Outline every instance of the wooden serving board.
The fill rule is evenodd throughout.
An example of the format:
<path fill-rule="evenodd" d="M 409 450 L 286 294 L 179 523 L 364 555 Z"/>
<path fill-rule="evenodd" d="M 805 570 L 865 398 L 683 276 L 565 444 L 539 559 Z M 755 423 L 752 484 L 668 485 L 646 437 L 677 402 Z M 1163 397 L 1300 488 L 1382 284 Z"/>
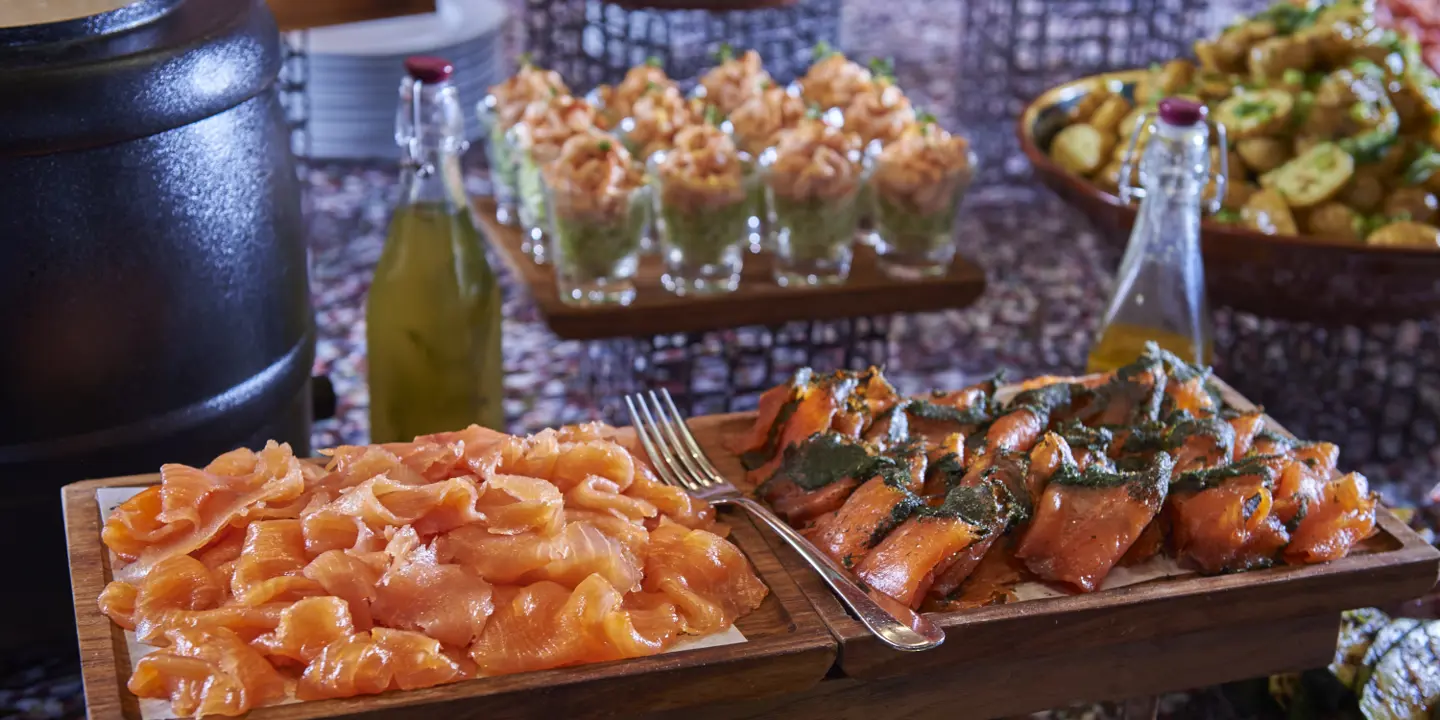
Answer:
<path fill-rule="evenodd" d="M 772 281 L 773 257 L 770 253 L 746 254 L 739 288 L 731 294 L 679 298 L 661 286 L 662 260 L 654 255 L 642 256 L 636 278 L 637 294 L 631 305 L 578 307 L 560 301 L 552 265 L 538 265 L 520 249 L 521 231 L 495 222 L 493 199 L 477 198 L 476 212 L 495 251 L 507 268 L 527 286 L 550 330 L 563 339 L 585 340 L 618 337 L 636 337 L 757 325 L 775 325 L 793 321 L 824 320 L 959 308 L 972 304 L 985 291 L 984 271 L 958 255 L 947 276 L 913 281 L 895 281 L 879 270 L 873 249 L 857 243 L 850 278 L 843 285 L 809 288 L 781 288 Z"/>
<path fill-rule="evenodd" d="M 1041 710 L 1076 701 L 1123 699 L 1328 664 L 1334 653 L 1340 612 L 1347 609 L 1400 602 L 1426 594 L 1440 577 L 1440 553 L 1386 510 L 1378 511 L 1379 532 L 1366 543 L 1367 551 L 1325 564 L 1283 567 L 1211 577 L 1181 576 L 1088 594 L 1010 603 L 930 616 L 947 632 L 946 642 L 936 650 L 904 654 L 881 644 L 843 608 L 825 584 L 793 551 L 769 534 L 774 548 L 840 644 L 838 667 L 849 679 L 906 678 L 858 685 L 852 691 L 827 682 L 799 696 L 743 705 L 739 714 L 780 712 L 792 702 L 844 708 L 861 706 L 871 696 L 890 697 L 878 707 L 905 707 L 906 688 L 917 689 L 929 682 L 946 683 L 955 692 L 912 699 L 918 714 L 925 706 L 953 717 L 990 717 Z M 755 413 L 736 413 L 696 418 L 689 424 L 719 471 L 736 482 L 745 476 L 738 459 L 729 449 L 731 439 L 748 431 Z M 1230 404 L 1245 408 L 1251 405 L 1222 383 Z M 946 697 L 964 698 L 963 707 L 946 705 Z"/>
<path fill-rule="evenodd" d="M 335 700 L 305 702 L 261 708 L 246 715 L 255 720 L 294 720 L 362 714 L 377 718 L 506 720 L 510 719 L 624 717 L 703 704 L 721 704 L 808 690 L 834 666 L 836 642 L 754 525 L 744 515 L 727 515 L 723 520 L 732 527 L 732 541 L 743 550 L 770 592 L 761 607 L 735 623 L 748 642 L 618 661 L 465 681 L 430 688 Z M 99 611 L 95 600 L 112 576 L 108 552 L 99 539 L 103 524 L 96 498 L 97 488 L 158 484 L 158 474 L 77 482 L 63 488 L 63 505 L 86 702 L 90 720 L 141 720 L 139 702 L 125 687 L 132 672 L 123 631 Z"/>

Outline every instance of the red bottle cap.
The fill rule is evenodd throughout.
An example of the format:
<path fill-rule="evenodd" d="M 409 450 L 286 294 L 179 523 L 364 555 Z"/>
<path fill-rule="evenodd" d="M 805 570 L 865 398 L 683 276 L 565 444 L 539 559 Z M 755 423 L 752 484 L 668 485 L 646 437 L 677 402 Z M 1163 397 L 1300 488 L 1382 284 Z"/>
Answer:
<path fill-rule="evenodd" d="M 405 61 L 405 69 L 409 76 L 424 83 L 438 83 L 448 80 L 453 73 L 454 67 L 449 61 L 442 58 L 431 56 L 410 56 Z"/>
<path fill-rule="evenodd" d="M 1204 120 L 1208 113 L 1208 109 L 1202 104 L 1186 99 L 1171 97 L 1161 100 L 1158 106 L 1159 117 L 1164 122 L 1172 126 L 1185 127 L 1193 126 Z"/>

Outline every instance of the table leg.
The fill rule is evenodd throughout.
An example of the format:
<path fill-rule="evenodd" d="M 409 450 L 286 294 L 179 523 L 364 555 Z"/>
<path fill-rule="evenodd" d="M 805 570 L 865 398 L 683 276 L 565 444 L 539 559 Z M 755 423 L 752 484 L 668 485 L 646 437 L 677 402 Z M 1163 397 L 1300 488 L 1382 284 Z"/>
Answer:
<path fill-rule="evenodd" d="M 1158 717 L 1160 697 L 1156 695 L 1129 699 L 1122 704 L 1123 720 L 1154 720 Z"/>

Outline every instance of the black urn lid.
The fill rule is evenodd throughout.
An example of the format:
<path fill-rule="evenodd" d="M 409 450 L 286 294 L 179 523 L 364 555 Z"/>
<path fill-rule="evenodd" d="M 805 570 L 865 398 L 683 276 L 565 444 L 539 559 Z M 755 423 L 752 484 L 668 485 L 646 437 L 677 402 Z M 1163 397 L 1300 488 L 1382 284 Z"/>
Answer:
<path fill-rule="evenodd" d="M 278 29 L 264 0 L 138 0 L 120 8 L 87 17 L 37 25 L 0 28 L 0 157 L 47 154 L 108 145 L 154 134 L 216 115 L 259 94 L 276 81 L 282 60 Z"/>

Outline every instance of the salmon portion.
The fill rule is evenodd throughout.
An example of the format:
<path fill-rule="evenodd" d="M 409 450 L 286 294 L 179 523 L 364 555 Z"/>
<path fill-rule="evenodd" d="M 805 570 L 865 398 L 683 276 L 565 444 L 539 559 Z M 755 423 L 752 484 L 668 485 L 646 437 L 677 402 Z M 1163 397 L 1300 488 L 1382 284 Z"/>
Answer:
<path fill-rule="evenodd" d="M 869 587 L 884 593 L 905 606 L 916 608 L 933 582 L 936 567 L 963 551 L 980 538 L 979 529 L 959 518 L 924 515 L 910 518 L 868 553 L 855 569 L 856 575 Z"/>
<path fill-rule="evenodd" d="M 769 479 L 780 466 L 786 450 L 830 428 L 835 416 L 841 409 L 845 399 L 854 385 L 850 383 L 824 383 L 805 387 L 801 392 L 795 409 L 786 420 L 774 449 L 774 455 L 747 473 L 747 480 L 753 487 Z"/>
<path fill-rule="evenodd" d="M 127 687 L 136 697 L 169 699 L 173 712 L 183 716 L 219 715 L 236 716 L 285 696 L 285 680 L 263 656 L 233 633 L 219 629 L 204 632 L 177 628 L 165 632 L 168 648 L 147 655 L 138 661 Z"/>
<path fill-rule="evenodd" d="M 168 699 L 177 714 L 238 715 L 285 698 L 309 700 L 413 689 L 474 677 L 663 653 L 682 635 L 721 632 L 761 604 L 768 591 L 738 548 L 728 542 L 711 506 L 661 482 L 602 426 L 594 424 L 518 438 L 477 427 L 418 438 L 415 442 L 335 448 L 325 466 L 295 459 L 286 446 L 229 452 L 202 469 L 167 465 L 160 485 L 135 494 L 107 517 L 103 538 L 121 558 L 112 581 L 96 600 L 102 612 L 155 650 L 136 663 L 129 687 L 140 697 Z"/>
<path fill-rule="evenodd" d="M 1293 563 L 1314 563 L 1337 559 L 1345 556 L 1353 545 L 1374 532 L 1376 497 L 1369 491 L 1368 481 L 1362 474 L 1352 472 L 1323 485 L 1316 500 L 1307 504 L 1304 517 L 1300 519 L 1284 552 L 1285 561 Z"/>
<path fill-rule="evenodd" d="M 1025 577 L 1024 565 L 1014 557 L 1015 547 L 1009 538 L 992 542 L 981 542 L 988 547 L 987 551 L 958 587 L 941 593 L 941 582 L 938 578 L 931 598 L 922 608 L 936 612 L 949 612 L 990 605 L 1003 604 L 1015 599 L 1014 587 Z"/>
<path fill-rule="evenodd" d="M 860 481 L 852 477 L 846 477 L 813 490 L 804 490 L 792 481 L 786 480 L 772 485 L 772 491 L 769 495 L 771 505 L 775 512 L 793 525 L 804 525 L 828 513 L 836 511 L 842 507 L 851 495 L 860 485 Z"/>
<path fill-rule="evenodd" d="M 1173 464 L 1168 455 L 1160 452 L 1143 472 L 1105 474 L 1088 472 L 1063 479 L 1055 477 L 1047 487 L 1016 552 L 1016 557 L 1024 561 L 1028 569 L 1041 579 L 1064 584 L 1083 592 L 1093 591 L 1159 512 L 1166 493 Z"/>
<path fill-rule="evenodd" d="M 699 635 L 717 631 L 730 625 L 739 617 L 759 607 L 768 591 L 750 569 L 748 561 L 738 549 L 718 536 L 703 530 L 692 530 L 674 523 L 664 522 L 653 531 L 647 552 L 643 585 L 645 592 L 662 595 L 677 607 L 682 633 Z"/>
<path fill-rule="evenodd" d="M 645 605 L 630 612 L 623 607 L 623 595 L 598 576 L 589 576 L 572 590 L 548 580 L 522 587 L 506 586 L 497 593 L 496 614 L 481 638 L 468 651 L 482 675 L 499 675 L 652 654 L 671 642 L 680 630 L 679 617 L 673 607 L 649 597 L 638 601 Z"/>
<path fill-rule="evenodd" d="M 411 689 L 429 687 L 460 679 L 464 676 L 461 665 L 445 653 L 438 641 L 418 633 L 376 627 L 369 632 L 350 635 L 326 645 L 305 670 L 296 687 L 296 695 L 301 701 L 381 693 L 391 689 Z"/>
<path fill-rule="evenodd" d="M 919 498 L 909 491 L 883 476 L 876 475 L 853 492 L 841 507 L 819 519 L 809 537 L 816 546 L 845 567 L 854 567 L 880 540 L 909 516 L 920 504 Z"/>
<path fill-rule="evenodd" d="M 308 598 L 294 603 L 281 611 L 279 620 L 273 632 L 255 638 L 250 644 L 270 656 L 288 659 L 302 665 L 307 665 L 332 643 L 349 637 L 355 631 L 347 603 L 337 596 Z"/>
<path fill-rule="evenodd" d="M 1283 525 L 1273 513 L 1273 500 L 1267 475 L 1257 474 L 1226 479 L 1217 486 L 1198 491 L 1176 490 L 1170 497 L 1167 513 L 1176 554 L 1183 561 L 1209 574 L 1272 565 L 1290 538 Z"/>

